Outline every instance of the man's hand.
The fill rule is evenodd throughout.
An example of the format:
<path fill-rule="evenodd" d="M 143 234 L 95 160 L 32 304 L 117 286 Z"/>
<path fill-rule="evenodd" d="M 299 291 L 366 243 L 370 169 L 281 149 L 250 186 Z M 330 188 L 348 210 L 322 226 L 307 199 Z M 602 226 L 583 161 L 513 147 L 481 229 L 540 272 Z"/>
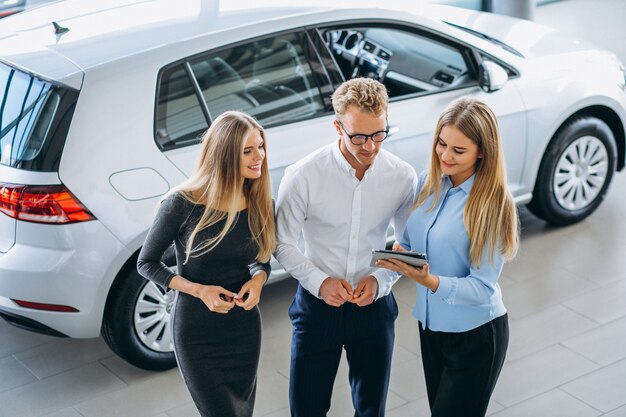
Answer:
<path fill-rule="evenodd" d="M 356 304 L 361 307 L 366 306 L 372 304 L 377 294 L 378 290 L 378 282 L 374 276 L 371 275 L 361 279 L 354 291 L 350 302 Z"/>
<path fill-rule="evenodd" d="M 352 298 L 352 286 L 344 279 L 328 277 L 323 282 L 319 290 L 319 296 L 329 305 L 335 307 L 339 307 Z"/>

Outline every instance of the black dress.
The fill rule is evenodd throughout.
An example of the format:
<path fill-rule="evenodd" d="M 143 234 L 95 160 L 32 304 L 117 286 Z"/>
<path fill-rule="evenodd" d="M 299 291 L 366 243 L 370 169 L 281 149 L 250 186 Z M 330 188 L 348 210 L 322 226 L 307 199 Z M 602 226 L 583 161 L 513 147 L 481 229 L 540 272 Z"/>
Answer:
<path fill-rule="evenodd" d="M 215 417 L 237 417 L 252 416 L 256 389 L 256 376 L 260 352 L 261 332 L 261 321 L 258 307 L 248 311 L 236 306 L 227 314 L 214 313 L 198 298 L 179 292 L 171 321 L 176 357 L 184 380 L 201 415 Z M 192 257 L 183 265 L 187 240 L 201 216 L 205 206 L 191 204 L 179 194 L 172 194 L 163 201 L 138 258 L 138 270 L 145 277 L 166 288 L 174 274 L 159 260 L 171 243 L 175 243 L 179 275 L 193 282 L 220 286 L 237 293 L 259 268 L 270 274 L 269 264 L 255 262 L 259 247 L 252 238 L 249 228 L 247 210 L 241 211 L 233 228 L 213 250 L 198 257 Z M 198 233 L 195 242 L 199 242 L 218 233 L 225 223 L 221 222 Z"/>

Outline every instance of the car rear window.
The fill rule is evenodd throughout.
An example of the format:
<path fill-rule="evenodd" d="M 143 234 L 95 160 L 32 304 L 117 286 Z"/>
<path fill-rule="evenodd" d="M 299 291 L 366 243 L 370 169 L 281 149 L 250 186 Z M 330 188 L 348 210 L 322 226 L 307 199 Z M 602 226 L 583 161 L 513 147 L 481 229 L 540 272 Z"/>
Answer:
<path fill-rule="evenodd" d="M 33 171 L 53 172 L 57 170 L 78 95 L 77 91 L 50 83 L 0 62 L 0 164 Z"/>

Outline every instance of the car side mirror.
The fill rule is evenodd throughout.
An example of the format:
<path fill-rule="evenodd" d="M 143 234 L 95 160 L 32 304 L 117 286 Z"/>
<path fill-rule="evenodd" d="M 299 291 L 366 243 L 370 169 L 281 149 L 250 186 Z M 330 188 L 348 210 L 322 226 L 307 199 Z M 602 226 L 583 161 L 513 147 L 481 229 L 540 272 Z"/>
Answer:
<path fill-rule="evenodd" d="M 483 91 L 490 93 L 501 89 L 508 80 L 508 73 L 503 67 L 492 61 L 483 60 L 480 67 L 479 80 L 479 84 Z"/>

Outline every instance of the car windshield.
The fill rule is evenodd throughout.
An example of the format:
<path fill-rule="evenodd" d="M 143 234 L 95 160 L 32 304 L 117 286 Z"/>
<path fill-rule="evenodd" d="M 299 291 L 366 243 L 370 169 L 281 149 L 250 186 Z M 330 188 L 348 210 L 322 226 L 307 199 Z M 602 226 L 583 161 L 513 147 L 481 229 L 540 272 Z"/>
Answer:
<path fill-rule="evenodd" d="M 67 131 L 76 99 L 77 93 L 41 80 L 33 76 L 4 64 L 0 62 L 0 163 L 8 166 L 39 171 L 56 171 Z"/>
<path fill-rule="evenodd" d="M 444 22 L 449 25 L 462 30 L 469 33 L 488 41 L 500 47 L 505 50 L 518 56 L 524 58 L 523 54 L 514 48 L 507 44 L 497 39 L 480 32 L 463 26 L 448 22 Z"/>

